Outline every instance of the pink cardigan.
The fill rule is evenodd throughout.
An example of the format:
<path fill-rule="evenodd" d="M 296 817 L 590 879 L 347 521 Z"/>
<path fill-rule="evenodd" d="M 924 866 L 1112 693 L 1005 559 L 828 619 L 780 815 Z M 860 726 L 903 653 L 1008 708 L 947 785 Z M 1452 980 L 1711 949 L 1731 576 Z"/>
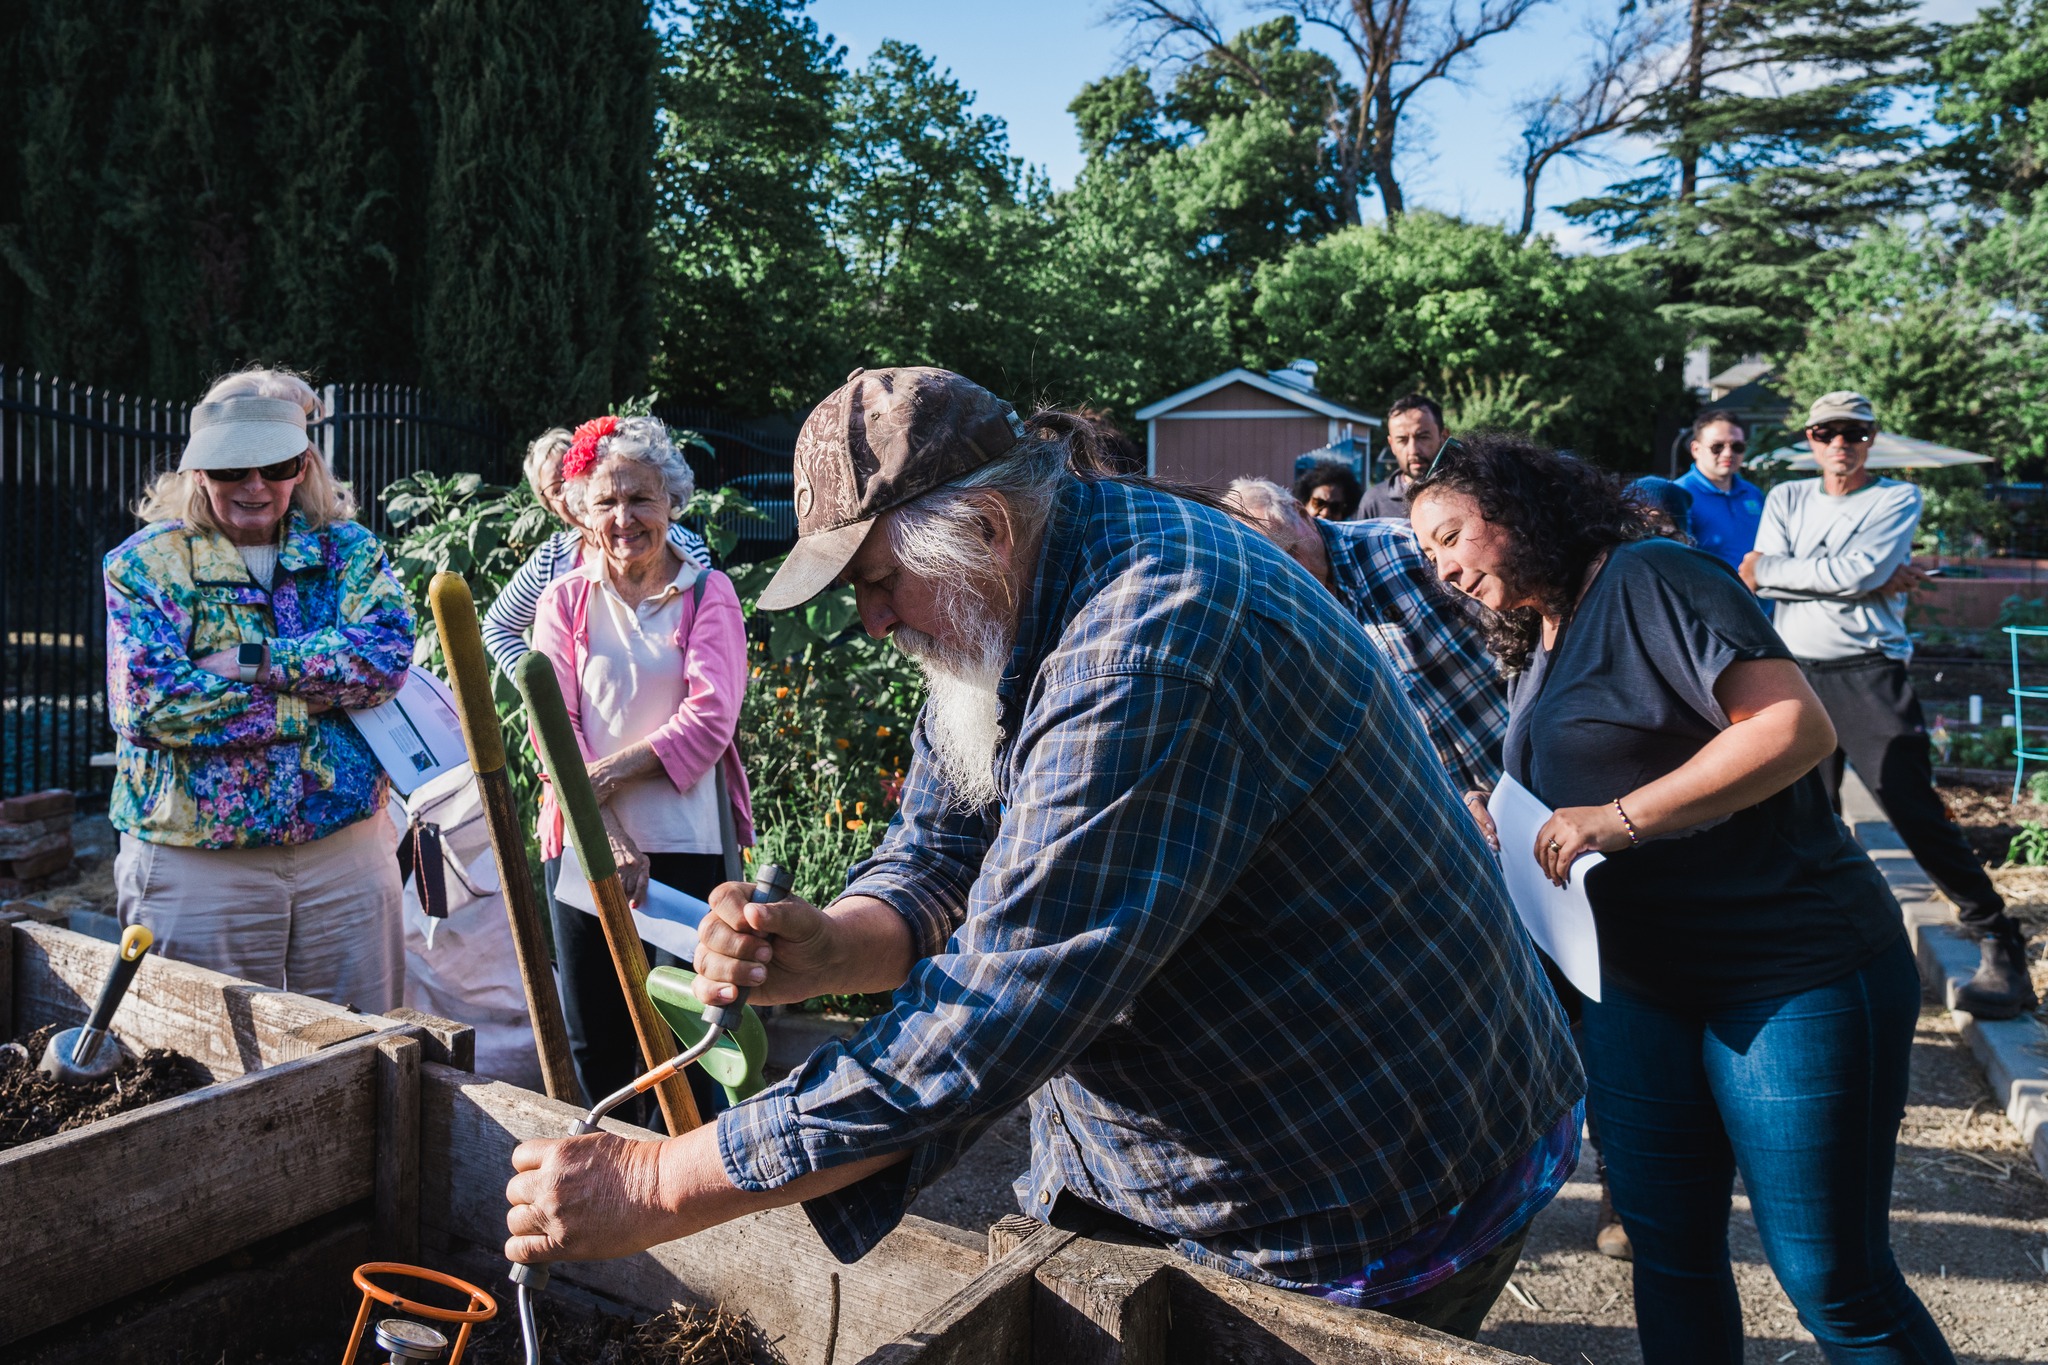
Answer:
<path fill-rule="evenodd" d="M 687 791 L 719 762 L 724 772 L 739 845 L 749 847 L 755 840 L 749 786 L 735 739 L 748 673 L 744 620 L 735 589 L 724 574 L 707 569 L 701 602 L 693 606 L 691 592 L 684 593 L 682 621 L 674 638 L 688 690 L 679 712 L 647 738 L 677 791 Z M 588 607 L 602 567 L 594 560 L 556 579 L 542 594 L 533 626 L 533 647 L 551 661 L 579 748 L 587 762 L 596 757 L 582 730 L 580 675 L 589 650 Z M 545 785 L 539 830 L 544 858 L 559 857 L 564 844 L 563 820 L 551 786 Z"/>

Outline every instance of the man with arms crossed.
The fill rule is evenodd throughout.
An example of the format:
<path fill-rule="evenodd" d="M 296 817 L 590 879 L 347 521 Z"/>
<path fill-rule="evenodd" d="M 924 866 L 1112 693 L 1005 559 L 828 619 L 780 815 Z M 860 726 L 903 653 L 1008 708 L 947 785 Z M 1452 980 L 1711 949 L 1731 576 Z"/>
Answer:
<path fill-rule="evenodd" d="M 720 887 L 700 934 L 699 992 L 719 1003 L 741 982 L 764 1004 L 841 991 L 895 991 L 890 1011 L 704 1129 L 656 1145 L 597 1135 L 523 1145 L 515 1155 L 507 1254 L 517 1261 L 617 1256 L 760 1209 L 798 1201 L 841 1259 L 864 1255 L 988 1125 L 1029 1096 L 1033 1151 L 1019 1200 L 1034 1216 L 1062 1227 L 1131 1231 L 1230 1274 L 1470 1334 L 1506 1281 L 1532 1218 L 1575 1162 L 1582 1079 L 1569 1037 L 1492 864 L 1400 691 L 1364 634 L 1266 540 L 1215 510 L 1145 486 L 1072 474 L 1067 447 L 967 380 L 941 369 L 859 371 L 805 423 L 795 460 L 800 540 L 761 602 L 781 610 L 850 579 L 867 629 L 917 658 L 929 684 L 900 808 L 882 844 L 832 904 L 747 905 L 744 885 Z"/>
<path fill-rule="evenodd" d="M 1769 493 L 1755 549 L 1742 559 L 1739 572 L 1753 590 L 1778 603 L 1773 622 L 1829 713 L 1842 746 L 1821 771 L 1839 810 L 1838 785 L 1844 760 L 1854 766 L 1921 867 L 1958 908 L 1960 923 L 1980 940 L 1981 966 L 1957 992 L 1953 1005 L 1985 1018 L 2010 1018 L 2038 1003 L 2027 969 L 2024 935 L 1933 790 L 1931 757 L 1923 713 L 1907 671 L 1912 645 L 1904 620 L 1907 591 L 1921 575 L 1908 563 L 1923 496 L 1915 485 L 1874 476 L 1866 467 L 1878 424 L 1867 397 L 1839 390 L 1814 403 L 1805 429 L 1822 477 L 1779 484 Z"/>

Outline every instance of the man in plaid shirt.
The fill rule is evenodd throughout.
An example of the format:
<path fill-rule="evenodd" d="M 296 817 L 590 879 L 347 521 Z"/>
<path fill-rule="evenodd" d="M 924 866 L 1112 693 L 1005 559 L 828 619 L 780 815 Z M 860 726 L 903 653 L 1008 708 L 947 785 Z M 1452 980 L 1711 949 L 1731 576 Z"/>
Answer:
<path fill-rule="evenodd" d="M 1034 1150 L 1019 1196 L 1035 1215 L 1067 1226 L 1134 1228 L 1226 1272 L 1471 1333 L 1507 1279 L 1532 1219 L 1575 1162 L 1582 1077 L 1565 1024 L 1513 914 L 1489 854 L 1378 653 L 1267 541 L 1213 509 L 1149 488 L 1073 476 L 1065 441 L 949 371 L 859 371 L 808 420 L 795 459 L 800 541 L 760 603 L 775 610 L 850 579 L 869 632 L 888 635 L 922 664 L 929 686 L 900 810 L 882 844 L 830 906 L 745 904 L 745 886 L 721 887 L 699 933 L 700 994 L 722 1003 L 743 983 L 764 1003 L 840 991 L 895 990 L 891 1010 L 706 1128 L 656 1145 L 602 1135 L 524 1144 L 515 1155 L 507 1254 L 517 1262 L 621 1255 L 758 1209 L 800 1201 L 829 1247 L 845 1260 L 863 1255 L 991 1123 L 1029 1096 Z"/>
<path fill-rule="evenodd" d="M 1501 769 L 1501 747 L 1507 724 L 1506 687 L 1485 645 L 1483 628 L 1472 600 L 1444 589 L 1407 522 L 1387 519 L 1341 522 L 1308 517 L 1287 489 L 1266 479 L 1234 480 L 1225 503 L 1233 514 L 1262 532 L 1335 595 L 1381 649 L 1397 675 L 1442 762 L 1484 830 L 1492 829 L 1485 802 Z"/>

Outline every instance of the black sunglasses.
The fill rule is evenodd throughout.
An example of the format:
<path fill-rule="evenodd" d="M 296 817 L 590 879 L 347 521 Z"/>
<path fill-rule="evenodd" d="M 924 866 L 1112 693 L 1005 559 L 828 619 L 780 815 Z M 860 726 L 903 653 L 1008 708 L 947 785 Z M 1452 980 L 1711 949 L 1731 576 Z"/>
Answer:
<path fill-rule="evenodd" d="M 1719 455 L 1726 450 L 1738 455 L 1745 454 L 1748 448 L 1746 440 L 1736 440 L 1729 442 L 1716 442 L 1708 443 L 1707 447 L 1711 454 Z"/>
<path fill-rule="evenodd" d="M 1868 426 L 1856 425 L 1831 425 L 1807 428 L 1807 435 L 1824 446 L 1840 439 L 1852 444 L 1867 443 L 1874 439 L 1874 429 Z"/>
<path fill-rule="evenodd" d="M 254 472 L 268 482 L 282 482 L 298 476 L 302 469 L 305 456 L 301 454 L 267 465 L 254 468 Z M 225 483 L 239 483 L 245 480 L 252 471 L 251 467 L 210 468 L 203 471 L 210 481 Z"/>
<path fill-rule="evenodd" d="M 1445 455 L 1455 449 L 1459 450 L 1463 449 L 1457 438 L 1447 438 L 1431 462 L 1423 477 L 1423 482 L 1433 477 Z"/>

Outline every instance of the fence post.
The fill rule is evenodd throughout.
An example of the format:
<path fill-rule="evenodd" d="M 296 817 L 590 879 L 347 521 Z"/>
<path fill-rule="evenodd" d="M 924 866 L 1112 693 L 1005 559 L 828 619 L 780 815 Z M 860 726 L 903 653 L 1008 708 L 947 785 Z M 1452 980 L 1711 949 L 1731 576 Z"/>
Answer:
<path fill-rule="evenodd" d="M 335 438 L 338 397 L 340 390 L 338 385 L 330 383 L 322 387 L 321 402 L 326 419 L 322 426 L 321 448 L 323 460 L 331 475 L 335 475 Z"/>

